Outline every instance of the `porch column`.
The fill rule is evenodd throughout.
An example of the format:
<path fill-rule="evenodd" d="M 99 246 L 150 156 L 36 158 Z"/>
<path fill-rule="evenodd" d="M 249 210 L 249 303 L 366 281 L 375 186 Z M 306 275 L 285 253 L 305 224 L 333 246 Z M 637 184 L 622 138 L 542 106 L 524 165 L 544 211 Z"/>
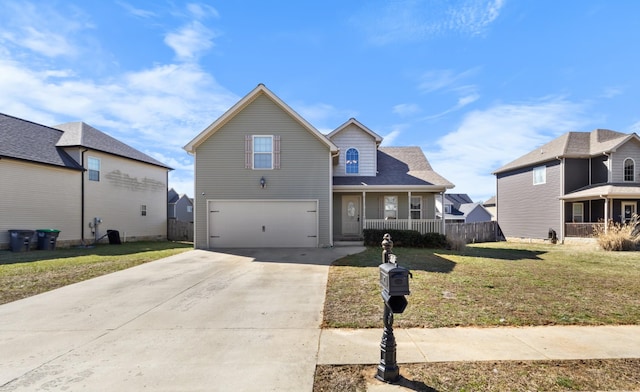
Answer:
<path fill-rule="evenodd" d="M 604 200 L 604 229 L 605 235 L 608 231 L 608 221 L 609 219 L 608 214 L 609 216 L 609 211 L 608 198 L 604 198 L 605 202 Z"/>
<path fill-rule="evenodd" d="M 411 196 L 412 194 L 410 190 L 408 193 L 408 230 L 410 230 L 412 229 L 411 212 Z"/>
<path fill-rule="evenodd" d="M 442 211 L 441 212 L 442 226 L 441 231 L 443 235 L 446 235 L 445 213 L 445 201 L 444 192 L 442 192 L 441 195 L 441 207 Z"/>
<path fill-rule="evenodd" d="M 365 223 L 366 217 L 366 191 L 363 191 L 362 194 L 362 215 L 361 219 L 362 219 L 361 223 L 363 231 L 366 227 Z"/>

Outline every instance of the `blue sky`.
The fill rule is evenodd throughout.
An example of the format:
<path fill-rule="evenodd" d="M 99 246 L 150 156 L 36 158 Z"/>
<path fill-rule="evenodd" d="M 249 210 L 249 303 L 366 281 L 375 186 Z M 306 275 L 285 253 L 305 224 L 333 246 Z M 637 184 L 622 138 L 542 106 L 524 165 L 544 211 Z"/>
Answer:
<path fill-rule="evenodd" d="M 640 1 L 628 0 L 544 0 L 528 1 L 520 0 L 268 1 L 85 1 L 66 0 L 26 1 L 0 0 L 0 112 L 47 125 L 73 121 L 85 122 L 174 167 L 168 185 L 193 197 L 193 159 L 181 148 L 257 84 L 263 83 L 324 134 L 328 133 L 353 116 L 384 138 L 384 146 L 421 146 L 435 170 L 457 185 L 451 192 L 469 194 L 475 202 L 485 200 L 495 193 L 493 170 L 565 132 L 605 128 L 625 132 L 640 131 Z"/>

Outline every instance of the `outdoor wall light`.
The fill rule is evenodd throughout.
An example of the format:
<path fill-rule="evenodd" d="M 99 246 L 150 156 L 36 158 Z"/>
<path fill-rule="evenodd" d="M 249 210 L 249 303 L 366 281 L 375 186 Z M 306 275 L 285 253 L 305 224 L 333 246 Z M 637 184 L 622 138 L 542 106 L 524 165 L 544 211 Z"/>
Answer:
<path fill-rule="evenodd" d="M 266 179 L 263 177 L 261 177 L 260 181 L 260 185 L 263 190 L 266 186 Z"/>

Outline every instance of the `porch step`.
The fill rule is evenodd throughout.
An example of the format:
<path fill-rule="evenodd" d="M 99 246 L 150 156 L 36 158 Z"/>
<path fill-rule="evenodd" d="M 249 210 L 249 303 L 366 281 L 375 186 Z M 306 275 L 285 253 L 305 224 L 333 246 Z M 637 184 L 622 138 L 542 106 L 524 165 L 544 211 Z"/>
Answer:
<path fill-rule="evenodd" d="M 364 241 L 362 240 L 344 240 L 340 241 L 334 241 L 334 247 L 339 247 L 358 246 L 364 246 Z"/>

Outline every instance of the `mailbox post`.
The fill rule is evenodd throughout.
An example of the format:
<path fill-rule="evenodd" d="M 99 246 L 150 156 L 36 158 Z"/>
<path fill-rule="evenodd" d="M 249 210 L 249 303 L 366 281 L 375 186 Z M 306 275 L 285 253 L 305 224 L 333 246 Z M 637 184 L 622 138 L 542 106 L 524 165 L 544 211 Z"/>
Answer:
<path fill-rule="evenodd" d="M 376 378 L 385 382 L 393 382 L 398 381 L 400 377 L 396 359 L 396 344 L 393 332 L 393 321 L 394 313 L 403 313 L 407 305 L 407 301 L 404 296 L 410 294 L 409 287 L 409 278 L 412 274 L 408 269 L 401 267 L 396 264 L 396 257 L 392 252 L 393 243 L 389 234 L 385 234 L 382 243 L 383 250 L 382 255 L 382 263 L 379 267 L 380 273 L 380 278 L 381 294 L 385 305 L 383 319 L 384 327 L 381 344 L 381 349 L 380 362 L 378 366 Z"/>

